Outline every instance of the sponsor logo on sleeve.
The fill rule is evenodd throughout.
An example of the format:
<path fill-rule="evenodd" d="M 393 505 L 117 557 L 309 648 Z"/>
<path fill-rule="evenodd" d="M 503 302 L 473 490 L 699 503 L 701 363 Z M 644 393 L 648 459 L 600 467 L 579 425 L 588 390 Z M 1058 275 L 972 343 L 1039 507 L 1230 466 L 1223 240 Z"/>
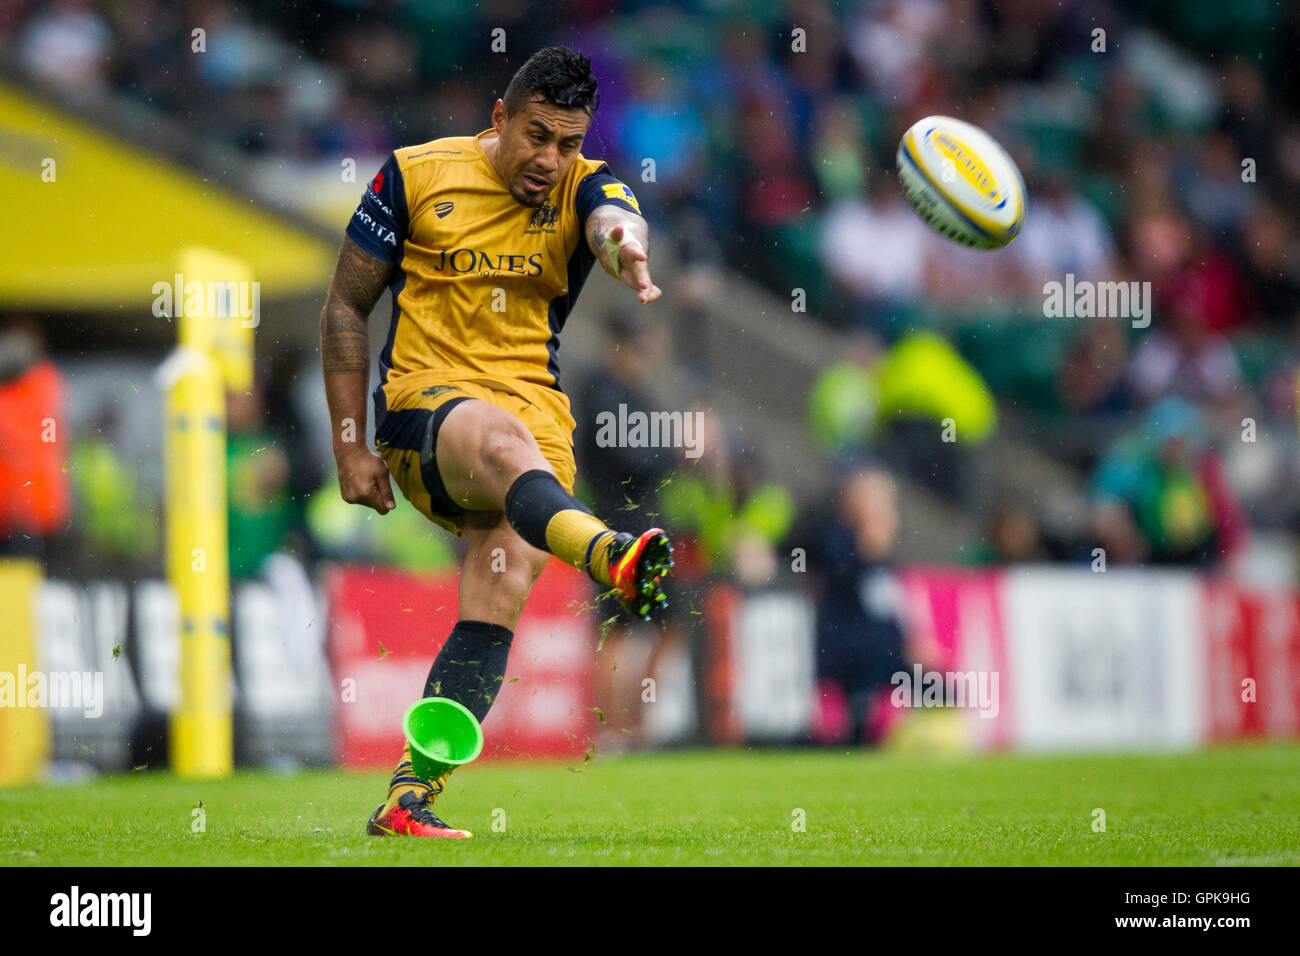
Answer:
<path fill-rule="evenodd" d="M 391 246 L 397 247 L 397 237 L 394 231 L 387 225 L 380 222 L 367 211 L 364 202 L 358 207 L 354 214 L 352 221 L 375 238 Z M 391 211 L 384 207 L 385 212 L 391 215 Z"/>
<path fill-rule="evenodd" d="M 639 204 L 632 192 L 625 184 L 619 183 L 602 184 L 602 190 L 606 198 L 622 200 L 632 206 L 635 211 L 640 212 L 639 208 Z"/>

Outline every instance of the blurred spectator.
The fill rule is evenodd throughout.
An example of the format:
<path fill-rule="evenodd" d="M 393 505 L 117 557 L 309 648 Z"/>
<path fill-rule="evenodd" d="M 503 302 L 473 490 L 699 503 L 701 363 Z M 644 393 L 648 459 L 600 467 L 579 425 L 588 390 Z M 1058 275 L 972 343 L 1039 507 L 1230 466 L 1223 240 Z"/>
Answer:
<path fill-rule="evenodd" d="M 693 186 L 704 174 L 705 121 L 694 103 L 683 94 L 680 78 L 671 75 L 662 63 L 652 61 L 641 65 L 636 75 L 636 93 L 618 123 L 616 135 L 622 153 L 633 165 L 623 175 L 635 184 L 648 159 L 654 162 L 654 189 L 646 191 L 666 208 L 675 208 L 687 197 Z"/>
<path fill-rule="evenodd" d="M 824 708 L 819 734 L 832 740 L 846 734 L 853 743 L 876 743 L 882 728 L 891 676 L 907 668 L 901 589 L 895 575 L 894 554 L 899 525 L 896 487 L 888 472 L 876 467 L 849 475 L 838 489 L 835 509 L 822 526 L 810 555 L 821 576 L 816 615 L 818 698 Z M 848 728 L 834 728 L 833 712 L 847 710 Z"/>
<path fill-rule="evenodd" d="M 45 539 L 65 529 L 71 507 L 65 452 L 67 441 L 62 376 L 46 354 L 44 339 L 35 319 L 19 315 L 0 324 L 0 554 L 43 557 Z"/>
<path fill-rule="evenodd" d="M 876 368 L 881 354 L 878 339 L 864 332 L 858 331 L 850 334 L 845 349 L 845 360 L 828 366 L 818 377 L 811 388 L 808 405 L 809 432 L 823 451 L 832 457 L 842 459 L 865 455 L 875 442 L 879 416 L 879 403 L 876 379 Z"/>
<path fill-rule="evenodd" d="M 203 82 L 219 95 L 227 96 L 256 89 L 275 80 L 277 72 L 285 66 L 281 45 L 271 32 L 255 24 L 246 11 L 225 0 L 206 0 L 195 7 L 195 26 L 205 30 L 203 55 L 197 61 L 199 75 Z"/>
<path fill-rule="evenodd" d="M 1027 275 L 1029 296 L 1039 295 L 1046 282 L 1064 282 L 1067 274 L 1073 274 L 1076 280 L 1102 281 L 1113 278 L 1115 270 L 1115 249 L 1109 226 L 1093 204 L 1073 191 L 1063 177 L 1056 175 L 1044 180 L 1040 189 L 1034 191 L 1033 226 L 1017 239 L 1019 259 Z"/>
<path fill-rule="evenodd" d="M 732 574 L 743 585 L 758 586 L 769 583 L 777 572 L 776 545 L 783 541 L 793 523 L 795 504 L 793 497 L 778 483 L 762 480 L 760 464 L 752 451 L 738 447 L 727 433 L 724 421 L 711 409 L 697 408 L 688 413 L 697 416 L 704 439 L 700 456 L 680 465 L 663 486 L 661 494 L 666 521 L 680 534 L 689 536 L 687 565 L 694 564 L 704 574 Z"/>
<path fill-rule="evenodd" d="M 749 96 L 741 104 L 739 119 L 740 146 L 736 176 L 741 192 L 740 236 L 747 242 L 747 266 L 765 271 L 771 285 L 789 290 L 800 285 L 799 256 L 788 253 L 791 245 L 802 242 L 801 233 L 811 218 L 807 215 L 814 203 L 815 193 L 796 142 L 789 134 L 793 119 L 784 101 Z"/>
<path fill-rule="evenodd" d="M 849 322 L 890 339 L 894 338 L 896 314 L 914 308 L 923 294 L 930 247 L 929 231 L 903 197 L 895 178 L 873 171 L 869 198 L 847 195 L 828 210 L 821 232 L 820 253 L 823 265 L 849 303 Z"/>
<path fill-rule="evenodd" d="M 333 474 L 308 498 L 304 517 L 310 532 L 314 554 L 327 560 L 363 564 L 385 564 L 416 574 L 430 574 L 455 570 L 458 560 L 456 545 L 451 538 L 432 529 L 427 519 L 401 495 L 395 498 L 396 508 L 382 517 L 344 501 L 340 493 L 337 478 Z"/>
<path fill-rule="evenodd" d="M 321 455 L 313 437 L 311 425 L 329 420 L 325 415 L 311 415 L 319 409 L 303 394 L 305 385 L 313 398 L 319 396 L 316 386 L 320 376 L 319 366 L 308 361 L 300 350 L 287 348 L 277 352 L 266 382 L 265 405 L 272 413 L 267 415 L 267 429 L 276 445 L 291 463 L 286 483 L 290 527 L 297 535 L 304 558 L 313 559 L 311 535 L 307 531 L 306 509 L 308 500 L 324 481 L 333 481 L 335 474 L 334 463 Z"/>
<path fill-rule="evenodd" d="M 834 101 L 840 94 L 854 90 L 855 84 L 855 70 L 834 12 L 825 0 L 804 0 L 786 5 L 790 10 L 789 20 L 803 28 L 806 35 L 817 39 L 797 52 L 791 50 L 784 59 L 788 69 L 797 138 L 802 142 L 812 141 L 816 136 L 819 124 L 818 117 L 822 105 Z"/>
<path fill-rule="evenodd" d="M 227 459 L 228 523 L 230 574 L 232 579 L 255 577 L 266 558 L 283 547 L 294 526 L 294 511 L 289 492 L 290 461 L 268 427 L 260 384 L 246 392 L 227 394 Z"/>
<path fill-rule="evenodd" d="M 989 439 L 997 424 L 997 405 L 982 378 L 947 341 L 935 333 L 911 333 L 892 348 L 879 366 L 877 382 L 881 429 L 887 429 L 887 456 L 912 478 L 949 497 L 961 499 L 967 506 L 978 507 L 980 491 L 972 470 L 974 453 Z"/>
<path fill-rule="evenodd" d="M 659 513 L 658 488 L 675 465 L 670 450 L 660 447 L 601 444 L 597 418 L 602 412 L 617 416 L 621 405 L 631 412 L 652 413 L 657 403 L 647 388 L 651 370 L 661 361 L 665 350 L 654 338 L 664 329 L 662 325 L 651 326 L 641 309 L 632 306 L 612 313 L 605 324 L 606 342 L 602 363 L 578 391 L 575 408 L 578 425 L 575 436 L 579 475 L 590 490 L 593 510 L 613 525 L 625 518 L 634 522 Z"/>
<path fill-rule="evenodd" d="M 579 474 L 594 512 L 616 528 L 661 524 L 659 493 L 676 462 L 669 448 L 601 442 L 597 418 L 602 412 L 618 416 L 622 406 L 629 413 L 652 413 L 657 403 L 648 388 L 651 369 L 661 365 L 666 349 L 658 337 L 667 327 L 647 320 L 642 309 L 624 307 L 606 317 L 603 361 L 579 390 L 574 406 L 578 424 L 575 437 Z M 662 631 L 620 616 L 603 624 L 600 649 L 594 674 L 593 694 L 603 716 L 599 747 L 602 752 L 623 750 L 641 742 L 639 694 L 643 677 L 655 677 L 658 659 L 668 644 L 691 639 L 689 616 L 679 576 L 674 574 L 669 626 Z"/>
<path fill-rule="evenodd" d="M 1257 192 L 1255 185 L 1244 182 L 1242 176 L 1241 156 L 1235 143 L 1225 133 L 1215 133 L 1205 138 L 1192 156 L 1180 158 L 1173 171 L 1172 181 L 1194 219 L 1206 228 L 1211 236 L 1220 241 L 1230 238 L 1253 204 Z"/>
<path fill-rule="evenodd" d="M 695 420 L 697 446 L 688 458 L 684 448 L 677 468 L 663 483 L 661 495 L 665 527 L 673 529 L 675 564 L 666 589 L 669 601 L 667 629 L 652 661 L 671 646 L 689 647 L 696 676 L 696 708 L 704 738 L 716 743 L 730 740 L 727 712 L 715 692 L 729 664 L 716 656 L 716 645 L 707 639 L 705 611 L 709 601 L 727 593 L 716 585 L 729 581 L 747 589 L 771 585 L 781 569 L 776 549 L 789 533 L 795 514 L 795 500 L 782 485 L 762 479 L 760 464 L 751 450 L 738 445 L 722 418 L 712 409 L 702 405 L 687 412 Z"/>
<path fill-rule="evenodd" d="M 74 438 L 71 455 L 71 470 L 76 496 L 75 524 L 81 539 L 95 562 L 110 562 L 119 569 L 140 569 L 154 556 L 161 544 L 162 530 L 161 502 L 153 499 L 142 485 L 137 462 L 119 452 L 113 439 L 121 425 L 115 412 L 111 407 L 101 414 L 93 430 Z"/>
<path fill-rule="evenodd" d="M 849 48 L 875 99 L 902 110 L 923 90 L 938 68 L 931 56 L 932 47 L 946 26 L 943 5 L 939 0 L 883 0 L 866 8 L 864 16 L 857 18 L 848 35 Z"/>
<path fill-rule="evenodd" d="M 1224 72 L 1221 90 L 1223 96 L 1222 113 L 1218 125 L 1237 146 L 1239 157 L 1261 157 L 1273 155 L 1277 149 L 1277 126 L 1273 119 L 1274 112 L 1268 100 L 1268 88 L 1258 64 L 1245 57 L 1236 57 Z M 1238 161 L 1233 164 L 1239 179 L 1240 165 Z"/>
<path fill-rule="evenodd" d="M 1145 208 L 1139 202 L 1130 209 L 1127 236 L 1133 275 L 1143 281 L 1150 281 L 1158 302 L 1164 304 L 1178 287 L 1178 276 L 1187 267 L 1192 255 L 1191 234 L 1193 229 L 1186 219 L 1161 201 L 1161 205 Z M 1156 203 L 1154 196 L 1166 187 L 1163 173 L 1145 174 L 1156 176 L 1156 183 L 1144 182 L 1136 178 L 1130 185 L 1149 203 Z M 1147 165 L 1139 165 L 1139 170 L 1147 170 Z"/>
<path fill-rule="evenodd" d="M 910 333 L 883 354 L 875 337 L 858 332 L 846 343 L 846 360 L 830 366 L 815 381 L 808 398 L 809 433 L 830 456 L 850 460 L 869 451 L 883 455 L 911 477 L 951 497 L 960 497 L 969 490 L 970 455 L 990 437 L 996 425 L 997 411 L 990 392 L 978 374 L 942 337 L 932 333 Z"/>
<path fill-rule="evenodd" d="M 97 13 L 91 0 L 54 0 L 45 8 L 37 7 L 21 33 L 20 54 L 23 65 L 37 81 L 75 98 L 90 98 L 107 90 L 107 69 L 114 38 L 103 18 Z"/>
<path fill-rule="evenodd" d="M 1244 402 L 1242 374 L 1237 357 L 1226 338 L 1211 331 L 1198 311 L 1195 298 L 1181 296 L 1174 300 L 1166 323 L 1152 323 L 1152 328 L 1145 330 L 1133 358 L 1130 374 L 1131 388 L 1143 403 L 1153 403 L 1166 396 L 1176 396 L 1206 410 L 1224 422 L 1237 421 Z"/>
<path fill-rule="evenodd" d="M 1094 499 L 1102 506 L 1124 505 L 1154 564 L 1180 564 L 1207 567 L 1230 561 L 1243 552 L 1249 535 L 1242 506 L 1227 482 L 1220 460 L 1208 443 L 1203 418 L 1192 404 L 1172 397 L 1157 403 L 1148 413 L 1142 428 L 1118 442 L 1097 468 L 1092 480 Z M 1122 518 L 1111 508 L 1093 518 L 1116 543 L 1126 558 L 1138 551 Z M 1108 561 L 1120 559 L 1108 552 Z"/>
<path fill-rule="evenodd" d="M 1150 554 L 1150 548 L 1141 531 L 1137 526 L 1130 508 L 1122 501 L 1101 497 L 1090 504 L 1088 519 L 1088 536 L 1093 547 L 1088 552 L 1094 566 L 1128 566 L 1140 564 L 1146 561 Z M 1099 557 L 1104 559 L 1104 565 L 1095 564 Z"/>
<path fill-rule="evenodd" d="M 856 101 L 850 97 L 843 97 L 826 102 L 819 111 L 813 132 L 814 169 L 822 196 L 829 202 L 861 200 L 866 190 L 868 157 Z"/>
<path fill-rule="evenodd" d="M 1241 329 L 1249 315 L 1248 302 L 1238 269 L 1225 249 L 1213 243 L 1206 232 L 1194 229 L 1187 263 L 1172 276 L 1164 290 L 1157 289 L 1158 298 L 1167 309 L 1195 314 L 1207 331 L 1228 336 Z"/>
<path fill-rule="evenodd" d="M 1062 405 L 1073 414 L 1087 419 L 1112 421 L 1133 409 L 1130 385 L 1126 377 L 1129 365 L 1127 338 L 1122 320 L 1108 318 L 1084 321 L 1068 351 L 1061 370 L 1059 388 Z"/>
<path fill-rule="evenodd" d="M 1048 560 L 1049 555 L 1037 517 L 1031 509 L 1022 503 L 1007 499 L 999 502 L 995 507 L 987 536 L 974 550 L 970 560 L 975 564 L 1000 565 L 1033 563 Z"/>
<path fill-rule="evenodd" d="M 1298 250 L 1292 223 L 1275 207 L 1260 204 L 1244 221 L 1242 243 L 1246 286 L 1251 290 L 1252 314 L 1272 329 L 1284 332 L 1294 330 L 1300 319 L 1300 268 L 1293 253 Z"/>

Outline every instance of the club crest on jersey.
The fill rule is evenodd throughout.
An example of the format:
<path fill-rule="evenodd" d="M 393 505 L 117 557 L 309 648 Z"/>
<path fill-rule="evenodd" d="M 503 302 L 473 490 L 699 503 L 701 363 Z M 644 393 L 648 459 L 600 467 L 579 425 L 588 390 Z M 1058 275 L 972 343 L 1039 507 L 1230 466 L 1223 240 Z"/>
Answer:
<path fill-rule="evenodd" d="M 559 208 L 548 199 L 536 209 L 531 218 L 528 227 L 525 231 L 526 234 L 538 232 L 555 233 L 559 215 Z"/>

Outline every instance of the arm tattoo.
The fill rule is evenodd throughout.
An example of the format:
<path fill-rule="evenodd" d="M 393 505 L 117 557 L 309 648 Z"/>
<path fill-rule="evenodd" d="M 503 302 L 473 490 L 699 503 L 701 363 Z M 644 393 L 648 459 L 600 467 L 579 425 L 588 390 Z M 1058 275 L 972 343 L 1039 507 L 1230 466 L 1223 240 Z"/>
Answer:
<path fill-rule="evenodd" d="M 617 273 L 617 263 L 608 263 L 608 256 L 603 246 L 611 229 L 620 224 L 624 226 L 624 235 L 631 235 L 637 237 L 648 252 L 648 227 L 642 217 L 620 207 L 608 203 L 598 207 L 589 214 L 585 226 L 585 230 L 588 246 L 608 273 L 612 265 Z"/>
<path fill-rule="evenodd" d="M 370 312 L 390 280 L 395 266 L 367 253 L 350 238 L 344 238 L 320 323 L 322 359 L 325 373 L 366 372 L 369 363 L 368 320 Z"/>
<path fill-rule="evenodd" d="M 593 251 L 601 246 L 611 229 L 625 218 L 617 206 L 605 205 L 596 208 L 589 216 L 586 225 L 586 231 L 589 244 L 593 247 Z"/>

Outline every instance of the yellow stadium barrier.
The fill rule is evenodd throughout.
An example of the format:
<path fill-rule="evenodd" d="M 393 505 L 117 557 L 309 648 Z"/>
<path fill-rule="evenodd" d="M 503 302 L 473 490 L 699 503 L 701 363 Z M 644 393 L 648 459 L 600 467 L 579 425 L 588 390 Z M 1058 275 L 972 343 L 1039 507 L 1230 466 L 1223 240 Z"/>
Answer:
<path fill-rule="evenodd" d="M 234 766 L 231 697 L 230 595 L 227 514 L 225 394 L 227 387 L 243 391 L 252 385 L 253 332 L 257 321 L 257 286 L 247 265 L 208 249 L 192 248 L 181 253 L 172 301 L 179 327 L 178 347 L 159 372 L 165 395 L 164 438 L 166 493 L 166 569 L 179 598 L 181 621 L 181 703 L 171 719 L 171 763 L 177 774 L 194 779 L 227 776 Z"/>
<path fill-rule="evenodd" d="M 27 706 L 26 680 L 19 681 L 19 676 L 39 672 L 34 609 L 36 592 L 42 581 L 41 568 L 35 561 L 19 560 L 0 561 L 0 606 L 5 609 L 4 627 L 0 627 L 0 787 L 35 782 L 50 753 L 50 722 L 46 708 Z"/>

